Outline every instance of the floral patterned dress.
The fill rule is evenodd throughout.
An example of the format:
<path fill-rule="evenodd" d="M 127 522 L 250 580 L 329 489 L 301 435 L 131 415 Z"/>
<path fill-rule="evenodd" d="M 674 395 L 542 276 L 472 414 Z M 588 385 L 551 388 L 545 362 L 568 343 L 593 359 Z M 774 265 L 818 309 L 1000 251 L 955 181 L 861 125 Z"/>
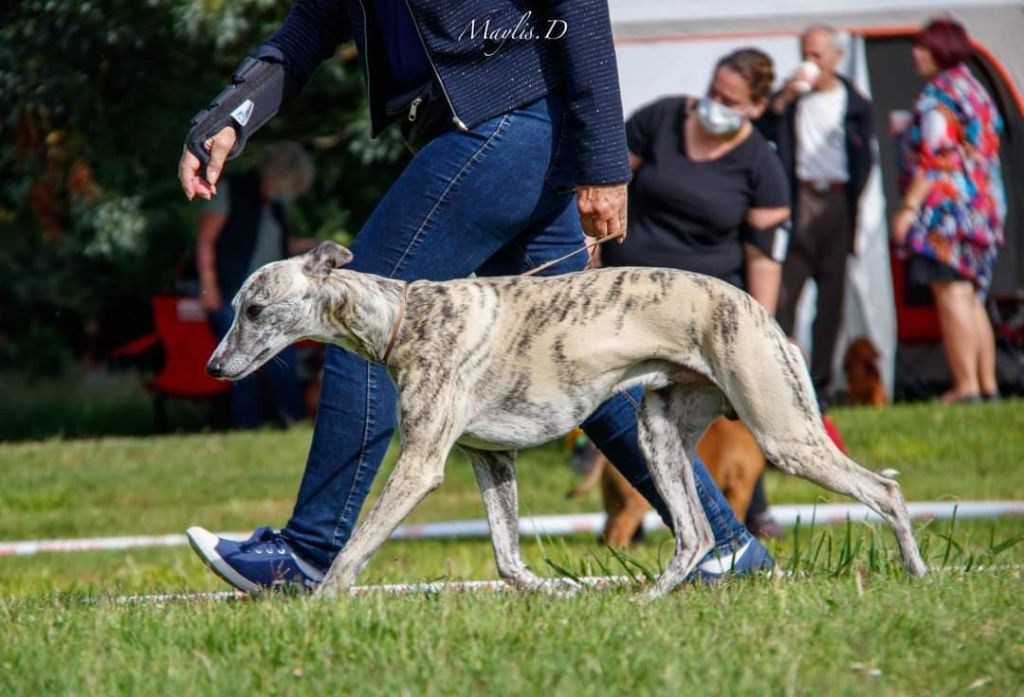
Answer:
<path fill-rule="evenodd" d="M 915 105 L 912 123 L 900 137 L 901 169 L 901 189 L 905 189 L 920 172 L 933 184 L 906 239 L 904 253 L 925 256 L 953 268 L 957 273 L 973 282 L 983 296 L 989 288 L 998 247 L 1002 244 L 1006 205 L 999 160 L 999 137 L 1002 121 L 991 98 L 965 65 L 961 64 L 942 72 L 924 87 Z M 922 125 L 933 111 L 942 116 L 937 122 L 944 125 L 946 132 L 925 138 Z"/>

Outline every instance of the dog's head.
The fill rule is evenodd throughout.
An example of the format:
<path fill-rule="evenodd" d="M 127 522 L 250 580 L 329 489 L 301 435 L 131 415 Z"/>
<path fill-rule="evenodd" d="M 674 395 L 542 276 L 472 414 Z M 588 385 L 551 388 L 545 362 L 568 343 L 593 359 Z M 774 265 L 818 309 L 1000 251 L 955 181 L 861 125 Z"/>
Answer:
<path fill-rule="evenodd" d="M 270 263 L 256 270 L 245 282 L 232 301 L 235 317 L 233 324 L 208 361 L 206 368 L 208 374 L 216 378 L 239 380 L 251 374 L 288 345 L 306 337 L 324 341 L 330 340 L 335 328 L 326 325 L 322 312 L 319 289 L 332 270 L 348 264 L 353 258 L 349 250 L 333 242 L 325 241 L 304 255 Z"/>
<path fill-rule="evenodd" d="M 885 389 L 882 383 L 882 374 L 881 355 L 876 346 L 865 336 L 851 342 L 845 354 L 843 364 L 847 382 L 849 403 L 856 405 L 865 404 L 882 407 L 887 401 Z"/>
<path fill-rule="evenodd" d="M 865 337 L 859 337 L 849 343 L 843 360 L 844 370 L 847 374 L 866 375 L 877 377 L 881 374 L 880 353 L 871 340 Z"/>

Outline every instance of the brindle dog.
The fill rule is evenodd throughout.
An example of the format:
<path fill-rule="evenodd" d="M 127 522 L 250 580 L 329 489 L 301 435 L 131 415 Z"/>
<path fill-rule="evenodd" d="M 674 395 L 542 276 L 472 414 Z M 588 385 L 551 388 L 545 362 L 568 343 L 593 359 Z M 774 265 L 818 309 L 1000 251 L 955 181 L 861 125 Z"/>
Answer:
<path fill-rule="evenodd" d="M 649 592 L 655 598 L 679 584 L 713 546 L 712 532 L 699 502 L 691 465 L 699 437 L 718 415 L 740 416 L 767 457 L 782 470 L 859 500 L 888 520 L 898 540 L 909 574 L 925 574 L 898 482 L 863 468 L 840 452 L 825 433 L 802 358 L 767 312 L 748 295 L 708 276 L 662 269 L 618 268 L 548 277 L 507 277 L 409 283 L 342 269 L 353 257 L 346 248 L 325 241 L 305 256 L 271 263 L 254 272 L 235 297 L 236 321 L 207 364 L 210 375 L 233 380 L 247 376 L 288 344 L 305 337 L 338 345 L 371 361 L 383 362 L 397 387 L 402 453 L 381 495 L 331 567 L 318 592 L 333 596 L 354 584 L 363 566 L 413 508 L 443 480 L 446 457 L 456 444 L 468 454 L 483 495 L 499 573 L 519 588 L 559 593 L 565 587 L 536 576 L 520 558 L 517 530 L 518 503 L 514 464 L 516 449 L 537 445 L 567 432 L 616 392 L 641 383 L 647 390 L 639 416 L 640 443 L 653 479 L 670 512 L 676 542 L 674 556 Z"/>

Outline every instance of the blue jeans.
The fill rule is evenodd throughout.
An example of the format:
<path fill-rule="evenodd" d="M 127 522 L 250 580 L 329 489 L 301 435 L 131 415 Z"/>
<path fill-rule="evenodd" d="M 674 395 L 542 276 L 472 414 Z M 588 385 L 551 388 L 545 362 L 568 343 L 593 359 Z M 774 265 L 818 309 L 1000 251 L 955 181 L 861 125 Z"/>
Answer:
<path fill-rule="evenodd" d="M 232 412 L 235 427 L 241 429 L 256 429 L 263 423 L 260 406 L 259 378 L 265 377 L 269 383 L 273 404 L 277 412 L 276 416 L 287 425 L 305 417 L 305 409 L 296 374 L 296 353 L 294 347 L 287 347 L 255 374 L 231 385 Z M 218 341 L 226 335 L 234 320 L 234 309 L 226 303 L 220 310 L 208 313 L 208 321 Z"/>
<path fill-rule="evenodd" d="M 583 246 L 583 235 L 577 211 L 569 158 L 557 156 L 565 117 L 559 98 L 550 97 L 489 120 L 468 132 L 446 132 L 429 143 L 413 159 L 370 216 L 353 244 L 354 259 L 349 268 L 392 278 L 444 280 L 476 274 L 483 276 L 517 274 Z M 331 346 L 327 350 L 322 389 L 312 444 L 294 512 L 282 534 L 302 558 L 326 568 L 350 536 L 396 426 L 396 391 L 383 367 Z M 640 389 L 618 395 L 601 405 L 582 425 L 589 437 L 668 522 L 667 510 L 655 489 L 638 443 L 636 410 L 643 393 Z M 720 550 L 728 551 L 750 539 L 750 532 L 737 520 L 701 462 L 696 463 L 697 486 Z M 581 269 L 586 259 L 580 254 L 545 271 L 551 276 Z"/>

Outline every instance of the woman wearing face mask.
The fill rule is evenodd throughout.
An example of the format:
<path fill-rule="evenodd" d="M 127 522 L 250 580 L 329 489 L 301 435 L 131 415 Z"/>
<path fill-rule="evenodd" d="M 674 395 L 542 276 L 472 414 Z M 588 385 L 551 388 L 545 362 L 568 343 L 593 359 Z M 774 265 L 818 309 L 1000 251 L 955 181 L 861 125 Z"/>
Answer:
<path fill-rule="evenodd" d="M 247 277 L 261 265 L 309 250 L 316 240 L 288 237 L 283 204 L 306 191 L 312 185 L 314 170 L 312 159 L 299 144 L 285 141 L 268 145 L 254 169 L 228 177 L 222 181 L 215 196 L 205 206 L 200 216 L 196 248 L 196 260 L 201 290 L 200 301 L 207 312 L 210 325 L 219 341 L 226 334 L 235 318 L 231 300 Z M 261 374 L 269 381 L 278 420 L 288 424 L 304 417 L 304 409 L 295 372 L 294 348 L 288 347 L 256 375 L 231 385 L 234 425 L 238 428 L 256 428 L 262 424 L 257 381 Z"/>
<path fill-rule="evenodd" d="M 628 236 L 623 245 L 605 245 L 600 255 L 603 266 L 662 266 L 698 272 L 720 278 L 749 291 L 768 311 L 775 312 L 781 276 L 781 265 L 788 240 L 783 226 L 789 219 L 789 197 L 785 175 L 777 155 L 751 124 L 765 109 L 774 78 L 772 60 L 760 50 L 742 49 L 725 56 L 716 65 L 706 97 L 675 96 L 663 98 L 637 111 L 626 124 L 630 161 L 634 176 L 630 186 Z"/>
<path fill-rule="evenodd" d="M 629 190 L 628 237 L 621 245 L 605 245 L 601 250 L 601 264 L 607 266 L 662 266 L 708 274 L 745 289 L 774 315 L 779 292 L 784 255 L 788 244 L 789 196 L 785 172 L 776 154 L 750 123 L 765 110 L 774 79 L 772 60 L 762 52 L 748 47 L 724 56 L 716 65 L 706 97 L 668 96 L 637 111 L 626 123 L 630 162 L 634 174 Z M 767 506 L 760 481 L 747 517 L 752 531 L 764 534 L 775 526 L 766 517 Z"/>

